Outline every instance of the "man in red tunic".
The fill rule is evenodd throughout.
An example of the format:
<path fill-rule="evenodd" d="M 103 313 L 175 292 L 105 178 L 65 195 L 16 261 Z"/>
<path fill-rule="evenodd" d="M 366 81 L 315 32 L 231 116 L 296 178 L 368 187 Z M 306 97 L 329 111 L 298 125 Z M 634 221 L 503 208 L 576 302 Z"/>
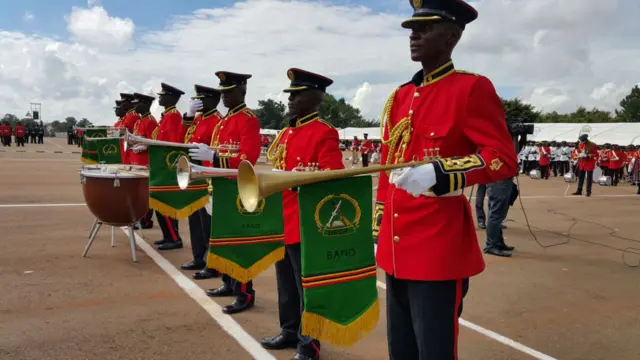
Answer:
<path fill-rule="evenodd" d="M 586 176 L 586 195 L 587 197 L 591 196 L 592 185 L 593 183 L 593 172 L 596 165 L 598 154 L 598 150 L 596 144 L 588 140 L 588 134 L 584 134 L 579 136 L 579 143 L 577 147 L 578 153 L 578 178 L 579 178 L 577 191 L 571 195 L 582 195 L 582 191 Z"/>
<path fill-rule="evenodd" d="M 222 100 L 224 105 L 229 111 L 220 124 L 219 130 L 213 136 L 211 146 L 220 147 L 217 151 L 213 151 L 207 146 L 201 143 L 198 148 L 189 150 L 191 159 L 205 161 L 212 161 L 214 167 L 223 168 L 237 169 L 242 160 L 246 160 L 255 165 L 261 152 L 260 131 L 260 126 L 258 118 L 245 104 L 246 88 L 247 81 L 252 75 L 220 71 L 215 74 L 220 80 L 220 85 L 217 89 L 222 93 Z M 207 295 L 214 297 L 237 295 L 232 304 L 223 308 L 223 312 L 230 314 L 238 313 L 253 307 L 255 300 L 255 294 L 251 280 L 247 284 L 233 280 L 226 274 L 222 276 L 223 284 L 220 288 L 207 290 Z"/>
<path fill-rule="evenodd" d="M 369 158 L 373 148 L 370 140 L 368 140 L 368 135 L 367 133 L 363 134 L 364 138 L 364 139 L 361 145 L 361 149 L 362 165 L 364 167 L 368 167 L 369 163 Z"/>
<path fill-rule="evenodd" d="M 19 147 L 21 146 L 24 147 L 25 141 L 25 128 L 19 120 L 16 124 L 15 129 L 15 134 L 16 146 Z"/>
<path fill-rule="evenodd" d="M 539 163 L 541 170 L 541 179 L 549 179 L 550 172 L 550 168 L 551 160 L 550 162 L 551 150 L 546 141 L 543 141 L 541 145 L 538 150 L 540 156 Z"/>
<path fill-rule="evenodd" d="M 608 150 L 609 165 L 608 170 L 609 170 L 607 175 L 611 177 L 611 186 L 617 186 L 620 180 L 622 180 L 624 164 L 626 160 L 626 154 L 621 150 L 617 144 L 614 144 L 610 150 Z"/>
<path fill-rule="evenodd" d="M 187 127 L 183 125 L 181 113 L 176 109 L 176 105 L 180 98 L 185 92 L 165 83 L 161 83 L 161 92 L 158 93 L 159 97 L 158 102 L 160 106 L 164 107 L 157 130 L 153 134 L 153 139 L 161 141 L 184 144 L 184 138 L 186 133 Z M 157 221 L 160 225 L 163 236 L 161 240 L 154 241 L 159 250 L 168 250 L 179 249 L 183 247 L 182 240 L 179 231 L 179 221 L 157 211 L 155 211 Z"/>
<path fill-rule="evenodd" d="M 282 171 L 294 171 L 308 168 L 320 171 L 327 170 L 343 169 L 338 131 L 330 124 L 320 119 L 318 111 L 323 100 L 326 89 L 334 80 L 301 69 L 293 68 L 288 70 L 288 76 L 291 81 L 289 88 L 283 90 L 289 94 L 289 126 L 282 130 L 274 141 L 268 152 L 268 160 L 272 162 L 275 170 Z M 299 210 L 296 190 L 284 190 L 283 195 L 283 207 L 286 251 L 284 259 L 276 263 L 276 272 L 281 333 L 274 337 L 263 339 L 262 346 L 268 349 L 298 348 L 294 360 L 315 360 L 319 358 L 320 346 L 319 341 L 301 335 L 301 316 L 303 309 L 303 292 L 301 278 L 301 256 Z"/>
<path fill-rule="evenodd" d="M 518 169 L 516 153 L 506 125 L 503 105 L 490 80 L 483 76 L 456 70 L 451 60 L 451 53 L 461 37 L 465 26 L 477 18 L 476 10 L 463 1 L 424 0 L 410 2 L 414 7 L 414 16 L 401 24 L 412 31 L 409 37 L 411 60 L 422 63 L 422 69 L 392 94 L 386 105 L 382 123 L 382 165 L 424 160 L 426 164 L 380 175 L 375 214 L 374 237 L 378 235 L 377 264 L 386 274 L 387 300 L 387 330 L 389 354 L 391 360 L 428 359 L 457 359 L 458 319 L 462 311 L 462 301 L 469 287 L 469 278 L 482 272 L 485 266 L 477 238 L 470 205 L 463 193 L 464 187 L 497 182 L 515 176 Z"/>
<path fill-rule="evenodd" d="M 207 87 L 200 85 L 195 85 L 196 96 L 192 97 L 188 112 L 183 115 L 183 124 L 188 127 L 184 140 L 185 143 L 202 144 L 210 144 L 215 129 L 217 128 L 223 117 L 217 109 L 221 97 L 220 92 L 213 88 Z M 211 216 L 208 211 L 204 208 L 189 216 L 189 224 L 191 244 L 193 259 L 190 263 L 180 265 L 182 270 L 202 270 L 193 275 L 194 279 L 199 280 L 211 278 L 220 276 L 217 271 L 206 266 L 206 261 L 210 235 L 211 220 Z"/>

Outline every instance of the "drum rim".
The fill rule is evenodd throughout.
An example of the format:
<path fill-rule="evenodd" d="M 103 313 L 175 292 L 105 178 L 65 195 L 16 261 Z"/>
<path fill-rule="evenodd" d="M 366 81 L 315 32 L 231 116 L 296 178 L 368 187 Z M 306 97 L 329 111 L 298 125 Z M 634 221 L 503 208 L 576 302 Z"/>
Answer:
<path fill-rule="evenodd" d="M 148 175 L 137 174 L 122 172 L 112 173 L 108 173 L 89 171 L 85 169 L 80 171 L 80 175 L 90 178 L 100 178 L 113 179 L 117 178 L 121 179 L 148 178 Z"/>

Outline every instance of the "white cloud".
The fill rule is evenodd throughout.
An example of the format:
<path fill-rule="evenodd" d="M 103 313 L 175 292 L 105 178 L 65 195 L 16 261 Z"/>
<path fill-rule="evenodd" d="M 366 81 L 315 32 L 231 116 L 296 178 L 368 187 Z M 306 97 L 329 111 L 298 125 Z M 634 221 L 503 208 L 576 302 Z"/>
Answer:
<path fill-rule="evenodd" d="M 286 95 L 280 91 L 288 85 L 286 70 L 291 66 L 325 74 L 335 80 L 329 91 L 348 100 L 368 118 L 378 118 L 390 91 L 407 81 L 420 66 L 410 61 L 408 51 L 408 32 L 398 24 L 412 12 L 407 3 L 398 14 L 375 12 L 363 6 L 339 6 L 310 1 L 248 0 L 226 8 L 202 9 L 166 20 L 169 25 L 163 29 L 138 33 L 132 20 L 110 16 L 96 1 L 88 1 L 89 8 L 72 8 L 66 19 L 72 41 L 0 31 L 0 106 L 6 112 L 25 113 L 31 99 L 39 98 L 48 121 L 70 115 L 83 116 L 102 124 L 113 123 L 112 105 L 119 92 L 158 90 L 161 81 L 167 82 L 190 93 L 194 84 L 216 85 L 215 71 L 222 70 L 253 73 L 249 81 L 248 104 L 254 107 L 259 99 L 272 98 L 286 102 Z M 572 111 L 579 105 L 612 110 L 638 80 L 640 44 L 636 41 L 640 23 L 634 20 L 640 15 L 640 2 L 629 0 L 587 2 L 579 0 L 484 0 L 475 2 L 480 18 L 468 27 L 454 56 L 456 67 L 488 76 L 498 88 L 516 89 L 516 95 L 544 110 Z M 179 105 L 184 109 L 188 95 Z"/>
<path fill-rule="evenodd" d="M 30 11 L 25 11 L 24 15 L 23 16 L 23 21 L 25 22 L 29 22 L 33 21 L 35 17 L 34 16 Z"/>
<path fill-rule="evenodd" d="M 76 41 L 96 46 L 103 47 L 121 46 L 128 43 L 133 37 L 135 26 L 132 20 L 128 18 L 124 19 L 117 17 L 110 17 L 104 8 L 97 5 L 97 1 L 89 1 L 90 8 L 85 9 L 83 8 L 73 7 L 70 15 L 66 17 L 67 23 L 67 28 Z"/>

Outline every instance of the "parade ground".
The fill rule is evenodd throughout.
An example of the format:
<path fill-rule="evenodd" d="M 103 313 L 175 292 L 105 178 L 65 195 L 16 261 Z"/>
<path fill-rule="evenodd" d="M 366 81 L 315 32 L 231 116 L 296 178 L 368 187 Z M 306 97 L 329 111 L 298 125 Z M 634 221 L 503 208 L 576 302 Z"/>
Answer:
<path fill-rule="evenodd" d="M 179 270 L 180 264 L 191 261 L 188 222 L 179 222 L 185 248 L 166 252 L 156 252 L 152 242 L 161 238 L 158 225 L 137 235 L 137 263 L 132 262 L 131 251 L 124 229 L 116 228 L 116 247 L 110 247 L 111 227 L 102 227 L 86 259 L 81 256 L 94 218 L 84 203 L 79 176 L 80 147 L 66 145 L 66 139 L 45 138 L 45 145 L 27 144 L 26 148 L 0 148 L 0 359 L 6 360 L 213 359 L 290 359 L 295 351 L 263 351 L 258 341 L 279 333 L 276 282 L 273 267 L 255 279 L 256 304 L 253 309 L 230 317 L 220 312 L 233 298 L 211 299 L 203 291 L 218 286 L 220 279 L 193 281 L 190 273 Z M 485 257 L 487 270 L 472 279 L 460 322 L 459 355 L 464 360 L 573 359 L 639 359 L 640 349 L 640 237 L 638 217 L 640 198 L 632 186 L 602 187 L 595 184 L 591 198 L 565 196 L 567 186 L 560 176 L 547 181 L 520 176 L 521 201 L 510 208 L 505 232 L 506 242 L 516 247 L 512 258 Z M 372 333 L 351 348 L 342 349 L 323 343 L 322 360 L 387 360 L 384 275 L 379 273 L 378 284 L 381 309 L 379 324 Z M 478 240 L 484 245 L 485 232 L 478 229 Z M 458 219 L 449 219 L 451 226 L 458 226 Z M 568 193 L 575 191 L 574 183 Z"/>

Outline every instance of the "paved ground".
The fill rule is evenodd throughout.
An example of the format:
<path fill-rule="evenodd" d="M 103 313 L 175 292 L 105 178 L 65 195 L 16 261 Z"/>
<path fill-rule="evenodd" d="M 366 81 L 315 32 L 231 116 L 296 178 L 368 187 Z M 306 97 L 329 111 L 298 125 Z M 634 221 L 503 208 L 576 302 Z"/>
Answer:
<path fill-rule="evenodd" d="M 0 148 L 0 213 L 1 250 L 0 255 L 0 288 L 4 289 L 0 303 L 0 359 L 252 359 L 289 359 L 293 352 L 261 352 L 254 341 L 278 333 L 277 301 L 274 271 L 270 269 L 256 280 L 257 299 L 256 308 L 232 318 L 220 314 L 218 306 L 228 304 L 228 299 L 212 301 L 198 290 L 218 286 L 218 279 L 195 283 L 180 275 L 175 268 L 190 258 L 187 222 L 181 222 L 181 233 L 186 245 L 182 250 L 159 254 L 147 245 L 159 238 L 159 229 L 146 231 L 137 252 L 139 262 L 134 265 L 124 232 L 118 229 L 116 248 L 109 247 L 110 229 L 102 229 L 87 259 L 80 257 L 93 219 L 83 202 L 78 173 L 80 166 L 78 154 L 35 153 L 35 151 L 78 151 L 78 147 L 66 146 L 64 139 L 47 140 L 45 145 L 27 145 L 26 152 L 16 153 L 14 148 Z M 593 198 L 563 197 L 567 185 L 559 178 L 546 181 L 521 178 L 522 201 L 532 229 L 541 245 L 549 246 L 570 240 L 567 244 L 545 248 L 540 246 L 529 232 L 523 211 L 518 203 L 510 210 L 506 233 L 508 243 L 517 247 L 512 259 L 487 257 L 487 271 L 472 280 L 470 292 L 466 299 L 460 341 L 460 359 L 531 359 L 532 349 L 555 359 L 636 359 L 640 357 L 640 269 L 624 266 L 621 252 L 613 249 L 640 248 L 636 221 L 639 201 L 632 187 L 607 188 L 595 186 Z M 378 329 L 354 347 L 346 349 L 323 346 L 323 359 L 386 360 L 386 322 L 382 311 Z M 638 266 L 640 256 L 627 253 L 625 261 Z M 379 275 L 379 286 L 384 287 L 384 278 Z M 241 343 L 235 339 L 249 334 Z M 479 231 L 480 242 L 484 241 L 484 233 Z M 384 307 L 384 291 L 379 292 Z"/>

